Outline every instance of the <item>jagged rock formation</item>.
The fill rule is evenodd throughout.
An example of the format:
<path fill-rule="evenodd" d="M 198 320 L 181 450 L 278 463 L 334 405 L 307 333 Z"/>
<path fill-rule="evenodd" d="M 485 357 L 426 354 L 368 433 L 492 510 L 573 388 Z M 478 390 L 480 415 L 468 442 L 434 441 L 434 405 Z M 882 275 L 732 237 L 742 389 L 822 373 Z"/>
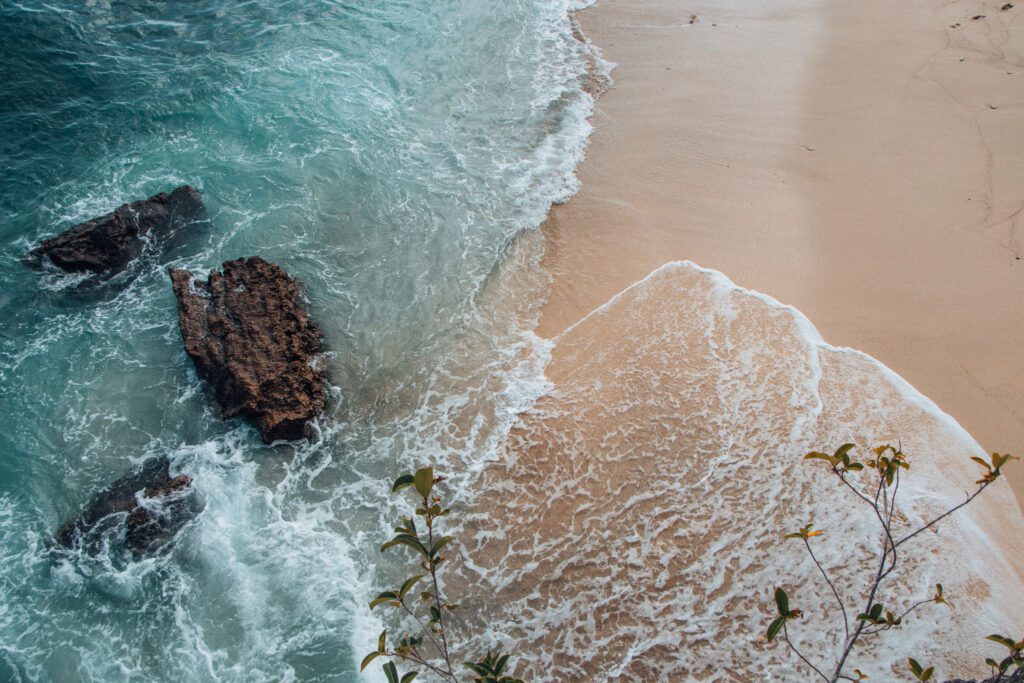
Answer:
<path fill-rule="evenodd" d="M 162 547 L 201 508 L 191 488 L 191 478 L 184 475 L 170 477 L 168 458 L 152 458 L 139 470 L 116 481 L 109 487 L 96 495 L 82 514 L 64 524 L 55 535 L 57 543 L 68 548 L 89 548 L 98 544 L 100 536 L 106 531 L 123 529 L 125 545 L 136 555 L 142 555 Z"/>
<path fill-rule="evenodd" d="M 66 272 L 88 272 L 110 276 L 122 271 L 135 259 L 141 255 L 148 239 L 158 244 L 166 240 L 177 230 L 206 217 L 199 191 L 185 184 L 168 194 L 160 193 L 148 199 L 122 205 L 110 213 L 80 224 L 52 238 L 44 239 L 39 247 L 31 252 L 30 261 L 38 264 L 46 260 Z"/>
<path fill-rule="evenodd" d="M 193 360 L 199 376 L 211 385 L 225 417 L 241 416 L 253 420 L 267 443 L 279 439 L 298 439 L 308 434 L 308 422 L 324 410 L 327 396 L 325 376 L 310 363 L 321 350 L 322 334 L 316 323 L 309 318 L 300 302 L 300 285 L 281 268 L 257 256 L 225 262 L 222 273 L 211 271 L 208 282 L 199 281 L 187 270 L 172 270 L 170 274 L 179 306 L 179 324 L 187 353 Z"/>

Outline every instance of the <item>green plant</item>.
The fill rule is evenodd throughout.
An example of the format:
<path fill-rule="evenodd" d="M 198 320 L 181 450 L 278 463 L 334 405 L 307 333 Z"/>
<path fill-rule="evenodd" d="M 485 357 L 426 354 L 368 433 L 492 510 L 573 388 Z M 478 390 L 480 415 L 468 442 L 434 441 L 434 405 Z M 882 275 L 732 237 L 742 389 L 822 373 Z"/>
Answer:
<path fill-rule="evenodd" d="M 991 634 L 985 639 L 1001 644 L 1009 650 L 1009 655 L 999 661 L 990 657 L 985 659 L 986 664 L 990 666 L 993 675 L 984 683 L 999 683 L 1024 671 L 1024 639 L 1016 641 L 999 634 Z M 915 677 L 920 681 L 930 681 L 935 668 L 931 667 L 923 668 L 914 658 L 908 658 L 908 664 Z"/>
<path fill-rule="evenodd" d="M 1007 675 L 1024 669 L 1024 637 L 1017 641 L 999 634 L 988 635 L 986 639 L 1001 644 L 1009 650 L 1009 655 L 998 661 L 993 658 L 986 658 L 985 662 L 993 669 L 993 683 L 1003 680 Z M 1013 672 L 1010 671 L 1013 666 Z"/>
<path fill-rule="evenodd" d="M 934 595 L 914 602 L 904 609 L 887 608 L 879 598 L 882 586 L 897 567 L 900 555 L 906 543 L 972 501 L 1001 475 L 1001 468 L 1015 457 L 1010 455 L 992 454 L 990 462 L 974 456 L 970 458 L 985 468 L 985 473 L 976 483 L 977 488 L 962 502 L 915 529 L 897 529 L 896 504 L 902 475 L 910 470 L 910 462 L 900 448 L 885 444 L 872 450 L 874 457 L 862 462 L 852 459 L 849 455 L 856 445 L 848 443 L 839 447 L 833 454 L 812 451 L 804 456 L 805 460 L 826 462 L 834 476 L 871 510 L 880 527 L 880 548 L 877 554 L 876 568 L 870 578 L 866 595 L 861 596 L 862 608 L 851 621 L 846 602 L 840 594 L 830 572 L 817 558 L 811 540 L 824 534 L 809 524 L 784 537 L 800 541 L 830 590 L 842 615 L 843 637 L 835 665 L 828 675 L 795 646 L 789 637 L 788 624 L 803 617 L 802 610 L 790 608 L 789 596 L 781 587 L 775 590 L 776 616 L 769 626 L 766 635 L 768 641 L 774 641 L 781 634 L 782 639 L 804 664 L 822 679 L 831 683 L 841 680 L 858 681 L 867 678 L 858 668 L 847 673 L 847 663 L 856 645 L 864 638 L 901 626 L 908 615 L 926 603 L 949 604 L 941 584 L 936 584 Z M 1010 647 L 1012 655 L 997 665 L 994 660 L 986 660 L 996 668 L 1006 663 L 1004 670 L 1022 657 L 1020 648 L 1024 643 L 1015 643 L 1007 639 L 994 641 Z M 908 659 L 910 670 L 919 681 L 930 681 L 934 673 L 933 667 L 922 667 L 915 659 Z M 857 485 L 850 480 L 853 472 L 867 479 Z"/>
<path fill-rule="evenodd" d="M 408 683 L 417 677 L 419 671 L 411 671 L 400 676 L 394 660 L 400 660 L 429 671 L 447 681 L 458 681 L 452 662 L 449 623 L 451 615 L 459 606 L 443 597 L 438 578 L 438 570 L 447 559 L 441 552 L 454 538 L 439 533 L 438 521 L 452 512 L 444 507 L 435 487 L 445 477 L 435 477 L 431 466 L 399 477 L 391 487 L 394 494 L 410 488 L 416 493 L 415 517 L 405 517 L 395 531 L 396 535 L 381 546 L 382 553 L 392 547 L 404 546 L 412 551 L 419 571 L 405 580 L 397 590 L 383 591 L 369 603 L 371 609 L 384 605 L 394 608 L 415 625 L 414 633 L 400 636 L 397 641 L 389 641 L 387 629 L 380 634 L 376 650 L 366 655 L 361 664 L 361 672 L 378 657 L 389 658 L 382 666 L 389 683 Z M 504 674 L 510 655 L 490 651 L 476 662 L 463 662 L 463 666 L 472 672 L 472 681 L 482 683 L 522 683 L 522 680 Z M 423 579 L 429 583 L 426 589 L 417 593 L 413 590 Z M 415 518 L 422 518 L 423 528 L 418 527 Z"/>
<path fill-rule="evenodd" d="M 934 667 L 923 668 L 917 660 L 913 658 L 908 658 L 908 666 L 918 681 L 928 681 L 932 678 L 934 671 Z"/>

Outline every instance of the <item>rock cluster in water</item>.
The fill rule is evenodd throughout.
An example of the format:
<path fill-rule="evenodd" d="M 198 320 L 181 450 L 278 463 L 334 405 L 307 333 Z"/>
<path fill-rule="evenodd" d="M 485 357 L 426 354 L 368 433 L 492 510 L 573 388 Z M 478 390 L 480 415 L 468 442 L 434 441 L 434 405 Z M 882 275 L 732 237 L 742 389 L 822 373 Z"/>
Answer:
<path fill-rule="evenodd" d="M 203 282 L 186 270 L 174 269 L 170 273 L 178 303 L 180 328 L 187 353 L 193 360 L 199 376 L 211 385 L 225 417 L 241 416 L 254 421 L 267 444 L 278 439 L 298 439 L 308 435 L 308 422 L 323 411 L 327 397 L 327 383 L 322 372 L 313 367 L 312 361 L 321 351 L 323 334 L 301 305 L 299 284 L 277 265 L 255 257 L 224 262 L 222 274 L 211 270 L 208 281 Z"/>
<path fill-rule="evenodd" d="M 199 511 L 200 507 L 191 488 L 192 479 L 184 475 L 171 477 L 168 458 L 151 458 L 140 470 L 118 480 L 94 497 L 82 514 L 64 524 L 56 533 L 56 541 L 62 546 L 73 549 L 89 548 L 102 543 L 99 537 L 106 531 L 123 532 L 124 543 L 136 556 L 153 551 L 164 545 L 181 527 Z"/>
<path fill-rule="evenodd" d="M 112 275 L 122 271 L 134 260 L 142 254 L 148 241 L 158 245 L 168 239 L 176 231 L 206 217 L 199 191 L 188 185 L 183 185 L 168 193 L 160 193 L 150 198 L 122 205 L 109 214 L 81 223 L 52 238 L 42 240 L 41 245 L 30 254 L 33 261 L 40 262 L 46 260 L 64 271 Z"/>
<path fill-rule="evenodd" d="M 225 417 L 241 416 L 255 421 L 265 442 L 308 437 L 309 422 L 323 411 L 327 398 L 327 379 L 311 363 L 321 351 L 323 334 L 301 305 L 299 284 L 277 265 L 256 257 L 225 262 L 222 273 L 213 270 L 205 283 L 186 270 L 172 269 L 170 275 L 178 303 L 179 323 L 186 350 L 194 362 L 199 376 L 211 385 Z M 190 224 L 206 219 L 199 191 L 186 184 L 170 192 L 121 206 L 110 213 L 80 224 L 42 243 L 29 254 L 34 265 L 48 261 L 64 271 L 96 274 L 107 277 L 124 270 L 143 254 L 158 254 L 180 233 L 186 237 Z M 199 509 L 188 476 L 171 477 L 167 457 L 149 460 L 142 469 L 119 480 L 93 498 L 83 513 L 63 525 L 56 534 L 57 543 L 70 549 L 102 548 L 112 534 L 137 556 L 159 548 Z"/>

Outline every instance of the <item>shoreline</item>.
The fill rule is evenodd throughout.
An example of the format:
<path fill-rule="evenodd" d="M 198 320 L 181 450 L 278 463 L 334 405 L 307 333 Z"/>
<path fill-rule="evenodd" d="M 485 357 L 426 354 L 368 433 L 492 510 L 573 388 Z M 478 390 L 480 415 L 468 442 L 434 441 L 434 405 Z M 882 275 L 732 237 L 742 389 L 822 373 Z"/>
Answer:
<path fill-rule="evenodd" d="M 897 9 L 880 0 L 841 6 L 821 0 L 742 0 L 724 12 L 708 0 L 604 0 L 573 15 L 585 36 L 615 68 L 612 87 L 597 100 L 577 194 L 552 210 L 540 231 L 546 248 L 540 266 L 551 282 L 535 333 L 551 346 L 544 373 L 549 389 L 515 419 L 499 460 L 489 463 L 474 486 L 488 493 L 469 511 L 463 581 L 477 593 L 468 602 L 503 607 L 494 628 L 527 653 L 525 677 L 597 680 L 790 680 L 797 664 L 786 650 L 764 642 L 774 586 L 792 587 L 815 627 L 800 629 L 799 644 L 824 657 L 842 642 L 831 621 L 836 611 L 811 563 L 781 547 L 783 535 L 810 522 L 826 533 L 818 558 L 835 572 L 847 608 L 861 609 L 862 576 L 874 572 L 876 528 L 848 491 L 802 460 L 802 454 L 854 441 L 863 461 L 870 446 L 899 443 L 916 466 L 901 490 L 901 525 L 908 532 L 959 504 L 978 476 L 979 443 L 1012 451 L 1024 443 L 1024 373 L 1022 278 L 1013 240 L 1014 187 L 1024 187 L 1024 169 L 1005 162 L 1024 150 L 1011 119 L 981 122 L 986 113 L 1024 109 L 1024 93 L 1003 92 L 998 106 L 966 111 L 955 89 L 995 75 L 1004 56 L 960 61 L 942 24 L 989 2 L 933 9 L 920 0 Z M 919 535 L 884 597 L 906 608 L 941 580 L 967 608 L 951 621 L 940 613 L 915 614 L 915 627 L 858 647 L 856 665 L 880 681 L 905 674 L 907 653 L 927 659 L 946 678 L 979 674 L 973 655 L 987 633 L 1019 628 L 1024 602 L 1024 518 L 1019 514 L 1024 468 L 1018 463 L 972 506 L 943 521 L 941 533 Z M 1004 245 L 985 226 L 1006 214 L 1011 222 Z M 993 43 L 975 22 L 963 40 Z M 737 642 L 752 652 L 735 662 Z M 1007 32 L 1004 49 L 1022 39 Z"/>
<path fill-rule="evenodd" d="M 879 0 L 843 7 L 806 0 L 788 0 L 767 14 L 755 0 L 725 14 L 710 3 L 694 2 L 683 8 L 663 0 L 627 3 L 604 0 L 573 15 L 584 33 L 616 67 L 613 87 L 599 97 L 592 120 L 595 129 L 578 173 L 582 188 L 567 204 L 555 206 L 542 228 L 548 246 L 543 264 L 554 280 L 536 333 L 548 339 L 667 261 L 689 260 L 722 272 L 746 288 L 767 293 L 807 314 L 829 343 L 854 348 L 878 358 L 951 415 L 989 451 L 1020 451 L 1024 443 L 1024 348 L 1014 342 L 1024 338 L 1024 246 L 1014 241 L 1024 182 L 1024 142 L 1011 113 L 1024 107 L 1024 91 L 1010 92 L 1008 86 L 1024 74 L 983 50 L 997 39 L 1024 50 L 1024 22 L 990 2 L 949 3 L 933 17 L 918 4 L 898 10 Z M 1024 498 L 1024 471 L 1007 474 L 1019 504 Z M 968 18 L 953 30 L 954 18 L 979 13 L 1005 33 Z"/>

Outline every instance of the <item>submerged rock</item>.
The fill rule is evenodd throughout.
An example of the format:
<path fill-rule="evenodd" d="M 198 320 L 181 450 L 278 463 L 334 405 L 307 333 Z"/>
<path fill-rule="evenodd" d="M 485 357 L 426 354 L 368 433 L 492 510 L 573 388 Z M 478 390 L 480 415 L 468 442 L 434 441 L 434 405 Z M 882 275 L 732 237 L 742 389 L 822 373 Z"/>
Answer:
<path fill-rule="evenodd" d="M 186 350 L 194 362 L 199 376 L 211 385 L 225 417 L 242 416 L 255 422 L 267 443 L 279 439 L 298 439 L 308 434 L 308 422 L 322 412 L 326 404 L 327 383 L 323 374 L 310 363 L 321 350 L 323 334 L 301 305 L 299 284 L 278 266 L 259 257 L 224 262 L 222 273 L 211 271 L 208 282 L 199 281 L 187 270 L 171 270 L 170 274 L 179 306 L 179 323 Z"/>
<path fill-rule="evenodd" d="M 114 532 L 118 538 L 123 532 L 123 543 L 136 555 L 141 555 L 163 546 L 201 508 L 191 488 L 192 479 L 184 475 L 171 477 L 168 458 L 154 458 L 147 461 L 141 469 L 114 482 L 111 486 L 94 496 L 82 514 L 64 524 L 55 535 L 57 543 L 68 548 L 88 548 L 101 545 L 105 533 Z"/>
<path fill-rule="evenodd" d="M 169 193 L 160 193 L 148 199 L 122 205 L 110 213 L 80 224 L 52 238 L 44 239 L 39 247 L 31 252 L 31 261 L 40 263 L 46 260 L 64 271 L 112 275 L 124 270 L 132 261 L 141 255 L 148 239 L 157 243 L 167 240 L 177 230 L 193 222 L 205 219 L 205 212 L 199 191 L 185 184 Z"/>

